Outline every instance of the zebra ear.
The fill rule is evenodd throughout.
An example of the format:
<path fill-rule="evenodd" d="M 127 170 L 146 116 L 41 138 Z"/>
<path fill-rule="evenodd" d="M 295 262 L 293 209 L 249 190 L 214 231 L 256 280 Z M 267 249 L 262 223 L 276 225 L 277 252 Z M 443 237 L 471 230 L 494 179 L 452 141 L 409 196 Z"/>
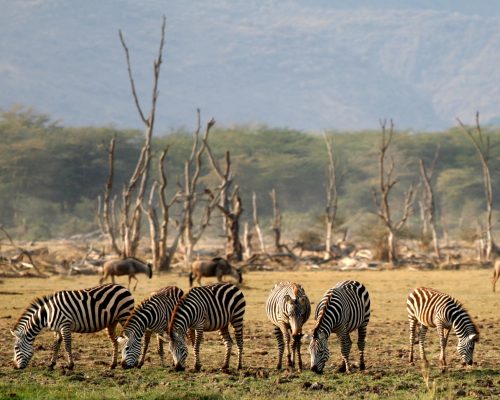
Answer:
<path fill-rule="evenodd" d="M 306 298 L 302 296 L 300 298 L 299 296 L 299 301 L 300 305 L 304 306 L 306 303 Z"/>
<path fill-rule="evenodd" d="M 472 334 L 468 336 L 468 339 L 471 341 L 477 341 L 478 339 L 478 335 L 476 334 Z"/>
<path fill-rule="evenodd" d="M 288 303 L 293 303 L 293 301 L 290 295 L 286 294 L 284 297 L 285 302 Z"/>

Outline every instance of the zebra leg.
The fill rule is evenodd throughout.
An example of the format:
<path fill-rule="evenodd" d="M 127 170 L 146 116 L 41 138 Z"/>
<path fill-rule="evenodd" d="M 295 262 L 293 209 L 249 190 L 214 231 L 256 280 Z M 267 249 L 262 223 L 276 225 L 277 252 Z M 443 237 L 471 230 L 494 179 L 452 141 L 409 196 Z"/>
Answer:
<path fill-rule="evenodd" d="M 52 355 L 50 363 L 48 367 L 51 371 L 53 369 L 57 361 L 58 354 L 62 340 L 62 336 L 60 332 L 55 332 L 54 334 L 55 340 L 52 347 Z"/>
<path fill-rule="evenodd" d="M 118 343 L 115 330 L 118 322 L 117 321 L 108 326 L 107 330 L 108 336 L 110 339 L 112 343 L 113 350 L 112 355 L 112 361 L 110 367 L 112 369 L 114 369 L 117 365 Z"/>
<path fill-rule="evenodd" d="M 140 359 L 137 365 L 138 369 L 142 367 L 144 363 L 146 354 L 149 346 L 150 340 L 152 334 L 152 330 L 146 329 L 144 336 L 144 342 L 142 346 Z"/>
<path fill-rule="evenodd" d="M 194 352 L 195 360 L 195 364 L 194 368 L 195 372 L 199 372 L 201 369 L 200 356 L 199 351 L 200 353 L 200 348 L 203 337 L 203 328 L 199 329 L 196 329 L 195 334 Z"/>
<path fill-rule="evenodd" d="M 408 359 L 409 363 L 413 364 L 414 360 L 414 352 L 415 336 L 416 324 L 417 322 L 415 318 L 411 317 L 409 318 L 410 342 L 409 357 Z"/>
<path fill-rule="evenodd" d="M 220 330 L 220 334 L 224 343 L 225 348 L 226 350 L 223 367 L 221 368 L 224 370 L 228 370 L 229 368 L 230 357 L 231 355 L 232 343 L 233 343 L 227 326 Z"/>
<path fill-rule="evenodd" d="M 65 349 L 67 354 L 68 360 L 68 369 L 72 370 L 74 366 L 74 360 L 72 355 L 71 340 L 71 328 L 69 327 L 65 327 L 61 329 L 62 338 L 64 341 Z"/>
<path fill-rule="evenodd" d="M 302 335 L 295 335 L 294 337 L 293 335 L 292 349 L 293 353 L 292 364 L 295 365 L 295 355 L 297 356 L 298 372 L 302 371 L 302 365 L 301 350 L 301 341 Z"/>
<path fill-rule="evenodd" d="M 294 358 L 292 361 L 291 336 L 291 331 L 287 328 L 285 326 L 284 331 L 284 339 L 286 347 L 287 353 L 287 367 L 289 368 L 293 368 L 294 366 Z"/>
<path fill-rule="evenodd" d="M 451 329 L 445 329 L 441 324 L 437 324 L 437 329 L 440 340 L 440 357 L 441 371 L 444 372 L 446 371 L 446 367 L 447 363 L 446 362 L 445 351 L 450 330 Z"/>
<path fill-rule="evenodd" d="M 165 366 L 164 359 L 164 349 L 163 340 L 161 340 L 160 335 L 157 334 L 157 349 L 160 359 L 160 363 L 161 367 L 163 367 Z"/>
<path fill-rule="evenodd" d="M 283 334 L 280 327 L 276 326 L 274 328 L 274 333 L 276 337 L 278 344 L 278 359 L 277 370 L 281 370 L 282 366 L 282 362 L 284 350 L 284 345 Z"/>
<path fill-rule="evenodd" d="M 235 330 L 235 337 L 238 349 L 238 365 L 237 369 L 240 370 L 242 369 L 243 346 L 243 326 L 242 324 L 237 327 L 232 326 Z"/>
<path fill-rule="evenodd" d="M 422 361 L 426 369 L 429 365 L 428 361 L 425 354 L 425 350 L 424 346 L 425 342 L 425 338 L 428 327 L 422 324 L 420 325 L 419 340 L 419 345 L 420 353 Z"/>
<path fill-rule="evenodd" d="M 352 342 L 348 333 L 346 333 L 339 335 L 339 336 L 341 347 L 342 362 L 338 369 L 338 372 L 343 372 L 350 373 L 349 360 L 349 356 L 352 345 Z"/>
<path fill-rule="evenodd" d="M 367 325 L 362 325 L 362 326 L 358 328 L 358 339 L 357 344 L 359 352 L 359 369 L 361 370 L 365 370 L 366 368 L 364 356 L 364 354 L 366 339 Z"/>

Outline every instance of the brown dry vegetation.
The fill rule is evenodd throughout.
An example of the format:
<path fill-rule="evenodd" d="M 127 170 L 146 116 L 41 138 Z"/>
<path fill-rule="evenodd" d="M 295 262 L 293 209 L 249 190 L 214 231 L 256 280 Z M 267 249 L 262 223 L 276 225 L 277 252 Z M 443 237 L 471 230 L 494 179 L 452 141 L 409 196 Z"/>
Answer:
<path fill-rule="evenodd" d="M 35 341 L 35 354 L 28 368 L 22 371 L 13 370 L 11 362 L 13 337 L 8 332 L 33 297 L 63 289 L 74 289 L 92 286 L 98 283 L 98 276 L 54 277 L 46 279 L 2 279 L 0 286 L 0 397 L 21 398 L 277 398 L 321 398 L 325 397 L 358 398 L 498 398 L 500 394 L 500 328 L 498 315 L 500 295 L 492 293 L 489 279 L 492 271 L 483 269 L 448 271 L 413 271 L 402 269 L 393 271 L 372 271 L 350 272 L 328 271 L 250 272 L 245 275 L 242 288 L 247 300 L 245 335 L 244 368 L 240 373 L 233 368 L 228 375 L 218 370 L 223 360 L 223 347 L 216 333 L 207 333 L 201 350 L 202 372 L 192 373 L 192 352 L 188 360 L 188 372 L 176 374 L 171 368 L 161 369 L 153 342 L 142 370 L 108 370 L 111 348 L 105 333 L 74 335 L 75 371 L 66 371 L 63 351 L 55 371 L 47 371 L 45 364 L 49 357 L 52 333 L 45 331 Z M 270 323 L 266 319 L 264 304 L 270 290 L 276 281 L 287 280 L 301 282 L 315 307 L 325 290 L 343 279 L 357 279 L 364 283 L 370 292 L 372 303 L 372 317 L 368 330 L 366 360 L 368 369 L 362 373 L 356 370 L 348 376 L 334 372 L 339 359 L 338 339 L 331 337 L 329 342 L 332 355 L 322 377 L 307 370 L 300 374 L 275 370 L 277 348 Z M 447 352 L 450 368 L 445 375 L 438 370 L 438 343 L 436 331 L 429 331 L 427 348 L 431 366 L 428 376 L 420 371 L 419 365 L 411 366 L 407 364 L 408 333 L 405 306 L 406 295 L 413 287 L 426 285 L 450 293 L 463 302 L 481 330 L 481 340 L 476 348 L 474 368 L 464 369 L 459 364 L 455 349 L 456 337 L 451 334 Z M 186 274 L 170 273 L 148 279 L 141 275 L 135 298 L 138 303 L 151 292 L 166 285 L 177 285 L 187 291 L 188 279 Z M 357 349 L 353 344 L 352 361 L 357 363 Z M 303 347 L 303 356 L 308 366 L 307 343 Z M 306 325 L 305 332 L 309 332 L 313 326 L 313 318 Z M 127 277 L 116 279 L 125 285 Z M 231 366 L 237 361 L 233 355 Z"/>

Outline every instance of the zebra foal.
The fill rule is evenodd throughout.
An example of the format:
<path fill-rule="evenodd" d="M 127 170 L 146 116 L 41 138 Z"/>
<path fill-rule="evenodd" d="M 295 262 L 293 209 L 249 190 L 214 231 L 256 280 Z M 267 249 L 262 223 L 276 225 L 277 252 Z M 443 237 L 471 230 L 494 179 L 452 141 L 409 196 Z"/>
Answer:
<path fill-rule="evenodd" d="M 175 306 L 184 293 L 181 289 L 175 286 L 167 286 L 154 293 L 135 308 L 125 324 L 121 335 L 117 340 L 123 346 L 122 353 L 122 367 L 126 369 L 131 368 L 135 366 L 141 368 L 144 362 L 152 333 L 156 333 L 158 353 L 160 357 L 160 363 L 163 368 L 164 364 L 163 334 L 167 331 L 171 316 Z M 144 342 L 141 349 L 141 343 L 144 335 Z"/>
<path fill-rule="evenodd" d="M 53 352 L 48 369 L 53 369 L 56 363 L 59 349 L 63 339 L 68 359 L 68 368 L 71 369 L 75 366 L 71 348 L 71 332 L 92 333 L 107 328 L 108 334 L 113 346 L 111 369 L 117 366 L 117 341 L 115 331 L 117 324 L 124 324 L 134 307 L 134 300 L 130 292 L 122 286 L 113 284 L 107 284 L 82 290 L 60 291 L 50 295 L 34 299 L 22 315 L 11 332 L 15 336 L 14 355 L 14 367 L 21 369 L 27 366 L 33 354 L 33 344 L 36 337 L 43 328 L 47 328 L 55 332 L 55 341 L 52 348 Z"/>
<path fill-rule="evenodd" d="M 173 356 L 176 371 L 181 371 L 185 369 L 185 363 L 188 353 L 185 337 L 189 335 L 194 349 L 195 363 L 194 370 L 198 372 L 201 368 L 199 353 L 204 331 L 219 331 L 226 349 L 223 368 L 228 370 L 232 345 L 232 340 L 228 329 L 229 325 L 233 325 L 238 351 L 238 369 L 242 369 L 243 337 L 243 319 L 246 305 L 243 293 L 235 285 L 228 283 L 219 283 L 210 285 L 193 288 L 179 300 L 173 312 L 169 326 L 170 342 L 170 350 Z"/>
<path fill-rule="evenodd" d="M 447 343 L 449 334 L 452 328 L 454 329 L 458 339 L 457 350 L 462 361 L 463 365 L 472 365 L 475 344 L 479 338 L 479 332 L 468 313 L 458 301 L 452 297 L 446 294 L 430 288 L 421 287 L 415 289 L 408 295 L 407 302 L 407 309 L 409 322 L 410 338 L 410 343 L 409 362 L 413 364 L 414 358 L 413 349 L 415 341 L 415 332 L 417 323 L 420 324 L 419 341 L 419 346 L 421 358 L 427 368 L 428 364 L 424 346 L 426 333 L 429 327 L 437 329 L 440 340 L 440 358 L 441 370 L 445 371 L 447 363 L 446 364 L 445 350 Z"/>
<path fill-rule="evenodd" d="M 302 370 L 301 346 L 302 332 L 302 328 L 309 318 L 311 311 L 311 307 L 310 302 L 303 288 L 298 284 L 291 282 L 279 282 L 271 291 L 266 303 L 266 311 L 268 318 L 274 325 L 274 331 L 278 344 L 279 351 L 277 369 L 281 369 L 285 345 L 287 349 L 287 367 L 295 367 L 295 357 L 297 354 L 298 364 L 298 371 Z M 290 340 L 291 336 L 293 340 L 292 345 L 292 357 L 290 349 Z"/>
<path fill-rule="evenodd" d="M 349 280 L 337 283 L 335 287 L 331 288 L 326 292 L 316 308 L 316 324 L 313 331 L 313 336 L 309 348 L 311 356 L 311 371 L 321 374 L 329 357 L 328 340 L 331 333 L 336 333 L 339 338 L 341 347 L 342 362 L 338 371 L 350 373 L 349 356 L 352 344 L 350 334 L 354 329 L 358 331 L 359 369 L 364 371 L 365 367 L 364 352 L 367 326 L 370 318 L 370 296 L 364 285 L 357 281 Z"/>

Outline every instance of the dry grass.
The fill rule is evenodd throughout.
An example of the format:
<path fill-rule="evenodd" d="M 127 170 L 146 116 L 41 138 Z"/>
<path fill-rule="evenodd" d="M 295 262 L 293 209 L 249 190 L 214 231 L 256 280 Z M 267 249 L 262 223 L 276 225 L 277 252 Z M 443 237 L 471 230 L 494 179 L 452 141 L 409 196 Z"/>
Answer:
<path fill-rule="evenodd" d="M 216 333 L 207 334 L 201 350 L 203 371 L 197 374 L 189 371 L 183 374 L 173 372 L 171 368 L 161 369 L 153 344 L 142 370 L 124 371 L 120 369 L 109 371 L 106 366 L 110 358 L 110 344 L 103 332 L 89 335 L 75 335 L 73 348 L 76 355 L 75 371 L 64 370 L 65 360 L 61 357 L 55 371 L 49 372 L 44 365 L 49 357 L 52 334 L 43 332 L 35 342 L 35 354 L 29 367 L 23 371 L 12 370 L 12 339 L 9 330 L 33 297 L 63 289 L 76 289 L 95 285 L 99 277 L 55 277 L 47 279 L 3 279 L 0 287 L 0 397 L 23 398 L 131 398 L 303 398 L 339 397 L 344 398 L 492 398 L 500 396 L 500 331 L 499 318 L 500 294 L 491 293 L 490 270 L 422 271 L 397 270 L 392 271 L 338 272 L 331 271 L 289 272 L 256 272 L 245 274 L 242 288 L 247 300 L 245 339 L 244 371 L 224 374 L 217 370 L 223 362 L 223 347 Z M 266 319 L 264 305 L 272 285 L 281 280 L 292 280 L 302 284 L 314 306 L 328 288 L 344 279 L 357 279 L 364 283 L 370 292 L 372 304 L 372 317 L 368 330 L 366 358 L 367 372 L 356 371 L 348 376 L 336 373 L 335 366 L 339 360 L 339 346 L 336 338 L 330 337 L 331 358 L 322 377 L 305 370 L 302 374 L 274 370 L 277 350 L 270 323 Z M 407 293 L 416 286 L 428 286 L 452 294 L 466 306 L 481 331 L 481 340 L 476 348 L 474 368 L 466 370 L 459 365 L 455 349 L 457 339 L 451 334 L 447 352 L 450 369 L 444 376 L 438 371 L 438 336 L 432 329 L 428 335 L 427 350 L 432 369 L 423 375 L 418 365 L 410 366 L 406 362 L 408 336 L 405 303 Z M 177 285 L 186 290 L 189 281 L 185 275 L 164 274 L 149 280 L 142 274 L 135 296 L 137 303 L 154 290 L 167 285 Z M 307 345 L 303 345 L 303 357 L 308 366 Z M 353 345 L 352 361 L 357 363 L 357 348 Z M 306 326 L 307 333 L 314 325 L 312 318 Z M 118 278 L 119 282 L 126 283 L 126 278 Z M 187 368 L 192 367 L 191 354 Z"/>

